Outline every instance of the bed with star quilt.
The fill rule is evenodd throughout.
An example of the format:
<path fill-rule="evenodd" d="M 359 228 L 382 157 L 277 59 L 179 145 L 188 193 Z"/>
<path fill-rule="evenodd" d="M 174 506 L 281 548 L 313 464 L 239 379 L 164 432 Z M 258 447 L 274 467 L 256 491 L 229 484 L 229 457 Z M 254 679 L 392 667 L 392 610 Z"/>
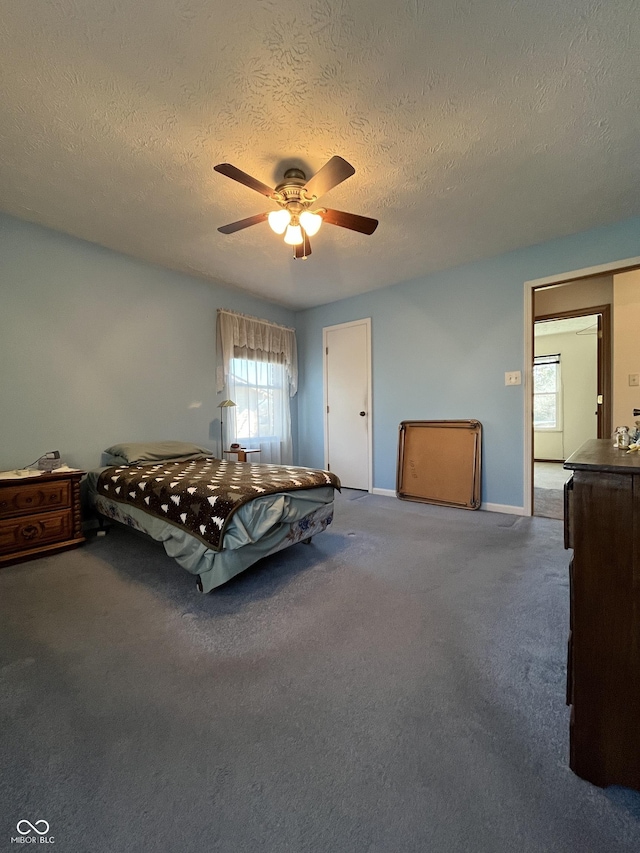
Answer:
<path fill-rule="evenodd" d="M 144 533 L 163 544 L 168 555 L 197 577 L 198 590 L 210 592 L 263 557 L 310 538 L 325 529 L 333 520 L 334 490 L 341 487 L 338 479 L 332 472 L 302 467 L 229 461 L 201 454 L 194 458 L 164 459 L 112 465 L 90 472 L 85 483 L 90 503 L 99 514 Z"/>

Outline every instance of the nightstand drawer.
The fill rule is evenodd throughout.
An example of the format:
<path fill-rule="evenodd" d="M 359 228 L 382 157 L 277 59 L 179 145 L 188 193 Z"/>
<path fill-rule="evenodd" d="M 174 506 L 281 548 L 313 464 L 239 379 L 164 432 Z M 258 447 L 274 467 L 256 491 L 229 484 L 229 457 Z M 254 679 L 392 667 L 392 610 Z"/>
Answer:
<path fill-rule="evenodd" d="M 0 555 L 9 555 L 19 551 L 23 551 L 71 539 L 73 530 L 73 513 L 70 509 L 65 511 L 53 511 L 32 515 L 28 518 L 17 518 L 0 520 Z"/>
<path fill-rule="evenodd" d="M 44 482 L 23 483 L 14 486 L 4 487 L 0 490 L 0 519 L 18 515 L 25 515 L 44 511 L 48 509 L 59 509 L 71 507 L 71 483 L 69 479 Z"/>

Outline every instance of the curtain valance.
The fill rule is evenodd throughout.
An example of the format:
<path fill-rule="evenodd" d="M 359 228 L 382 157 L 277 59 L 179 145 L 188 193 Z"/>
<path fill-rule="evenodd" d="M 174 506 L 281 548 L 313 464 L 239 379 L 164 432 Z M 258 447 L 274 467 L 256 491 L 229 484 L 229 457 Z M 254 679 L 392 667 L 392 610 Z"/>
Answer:
<path fill-rule="evenodd" d="M 289 383 L 289 396 L 294 396 L 297 390 L 298 371 L 297 364 L 297 348 L 295 330 L 274 324 L 268 321 L 218 308 L 217 317 L 217 391 L 221 392 L 225 386 L 229 372 L 229 366 L 232 358 L 246 358 L 257 361 L 271 361 L 284 364 Z"/>

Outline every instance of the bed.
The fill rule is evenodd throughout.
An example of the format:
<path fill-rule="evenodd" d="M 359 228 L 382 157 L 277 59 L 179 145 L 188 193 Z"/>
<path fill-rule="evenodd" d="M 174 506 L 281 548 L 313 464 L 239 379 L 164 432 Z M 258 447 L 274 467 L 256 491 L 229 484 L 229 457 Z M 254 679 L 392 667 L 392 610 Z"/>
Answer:
<path fill-rule="evenodd" d="M 103 455 L 104 465 L 88 473 L 84 483 L 86 499 L 100 521 L 106 518 L 132 528 L 163 544 L 166 553 L 197 578 L 197 587 L 203 593 L 209 592 L 263 558 L 299 542 L 308 542 L 318 533 L 324 531 L 333 519 L 335 489 L 340 489 L 339 479 L 331 472 L 297 466 L 281 466 L 222 460 L 212 456 L 207 449 L 180 442 L 114 444 Z"/>

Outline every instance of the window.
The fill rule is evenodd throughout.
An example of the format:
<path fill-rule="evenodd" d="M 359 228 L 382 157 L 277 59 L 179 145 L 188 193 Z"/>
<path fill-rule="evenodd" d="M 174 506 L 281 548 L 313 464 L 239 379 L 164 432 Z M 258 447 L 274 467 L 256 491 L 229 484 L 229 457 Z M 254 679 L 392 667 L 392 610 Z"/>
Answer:
<path fill-rule="evenodd" d="M 561 430 L 561 394 L 560 371 L 560 354 L 534 356 L 533 377 L 533 424 L 535 430 Z"/>
<path fill-rule="evenodd" d="M 284 365 L 271 362 L 261 362 L 248 359 L 232 358 L 228 379 L 229 391 L 236 404 L 234 411 L 235 419 L 235 437 L 242 443 L 255 446 L 276 440 L 283 434 L 282 423 L 282 410 L 288 410 L 288 380 L 285 373 Z"/>
<path fill-rule="evenodd" d="M 256 318 L 219 309 L 217 319 L 217 390 L 236 404 L 225 409 L 228 418 L 226 432 L 227 443 L 237 441 L 247 449 L 260 449 L 259 462 L 291 464 L 293 454 L 291 431 L 290 400 L 297 388 L 297 348 L 294 330 Z"/>

